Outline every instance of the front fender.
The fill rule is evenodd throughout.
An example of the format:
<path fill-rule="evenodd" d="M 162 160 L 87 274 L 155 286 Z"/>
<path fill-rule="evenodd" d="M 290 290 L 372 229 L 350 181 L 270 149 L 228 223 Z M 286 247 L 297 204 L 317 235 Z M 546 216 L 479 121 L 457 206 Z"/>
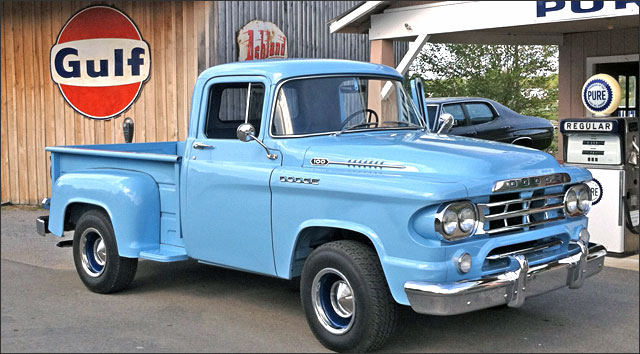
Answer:
<path fill-rule="evenodd" d="M 119 256 L 137 259 L 141 250 L 158 248 L 160 233 L 160 200 L 158 187 L 156 181 L 149 175 L 139 172 L 111 169 L 96 169 L 75 172 L 62 175 L 53 185 L 49 220 L 49 229 L 54 235 L 62 236 L 64 231 L 65 215 L 69 206 L 74 203 L 83 203 L 97 206 L 103 208 L 108 214 L 112 223 L 116 239 Z"/>

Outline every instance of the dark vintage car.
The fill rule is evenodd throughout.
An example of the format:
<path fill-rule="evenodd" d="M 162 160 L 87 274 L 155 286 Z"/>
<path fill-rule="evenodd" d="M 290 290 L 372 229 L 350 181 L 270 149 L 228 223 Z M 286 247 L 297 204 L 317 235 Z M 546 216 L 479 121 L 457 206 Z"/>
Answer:
<path fill-rule="evenodd" d="M 473 97 L 453 97 L 449 98 L 427 98 L 426 103 L 431 127 L 443 113 L 450 113 L 454 119 L 454 124 L 449 134 L 472 137 L 482 139 L 514 144 L 541 149 L 547 148 L 552 143 L 554 128 L 547 119 L 519 114 L 499 103 L 490 99 Z"/>

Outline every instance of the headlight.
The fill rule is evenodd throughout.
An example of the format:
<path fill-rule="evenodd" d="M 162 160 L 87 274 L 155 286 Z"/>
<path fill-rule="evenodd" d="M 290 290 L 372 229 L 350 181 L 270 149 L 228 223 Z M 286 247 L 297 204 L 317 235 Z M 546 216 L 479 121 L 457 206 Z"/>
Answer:
<path fill-rule="evenodd" d="M 435 228 L 446 240 L 454 240 L 466 237 L 472 234 L 475 230 L 477 223 L 477 215 L 475 206 L 470 202 L 455 202 L 445 206 L 436 216 L 435 221 Z"/>
<path fill-rule="evenodd" d="M 461 232 L 468 233 L 472 231 L 475 225 L 476 221 L 476 217 L 474 209 L 468 206 L 466 206 L 458 212 L 458 220 Z"/>
<path fill-rule="evenodd" d="M 444 233 L 448 235 L 453 235 L 457 229 L 458 220 L 457 216 L 455 212 L 451 210 L 447 210 L 444 214 L 442 224 Z"/>
<path fill-rule="evenodd" d="M 564 200 L 565 208 L 567 215 L 572 216 L 577 216 L 585 214 L 590 210 L 591 204 L 591 192 L 589 187 L 585 184 L 580 184 L 570 187 L 567 191 Z"/>
<path fill-rule="evenodd" d="M 581 189 L 578 193 L 578 209 L 584 213 L 586 213 L 590 210 L 591 204 L 590 190 L 588 189 Z"/>

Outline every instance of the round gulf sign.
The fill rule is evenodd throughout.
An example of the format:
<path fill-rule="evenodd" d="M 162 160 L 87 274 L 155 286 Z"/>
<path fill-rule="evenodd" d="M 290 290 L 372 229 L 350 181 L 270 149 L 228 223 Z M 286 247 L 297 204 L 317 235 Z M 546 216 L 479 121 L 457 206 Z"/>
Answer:
<path fill-rule="evenodd" d="M 609 115 L 617 109 L 621 98 L 621 89 L 619 83 L 612 77 L 606 74 L 598 74 L 589 78 L 585 83 L 582 90 L 582 101 L 586 108 L 591 112 L 597 115 Z"/>
<path fill-rule="evenodd" d="M 128 109 L 138 96 L 144 83 L 149 77 L 151 61 L 149 45 L 144 41 L 133 21 L 126 14 L 112 7 L 99 5 L 86 8 L 73 15 L 62 28 L 50 53 L 50 65 L 52 79 L 58 86 L 65 99 L 76 111 L 85 116 L 96 119 L 107 119 L 118 115 Z"/>

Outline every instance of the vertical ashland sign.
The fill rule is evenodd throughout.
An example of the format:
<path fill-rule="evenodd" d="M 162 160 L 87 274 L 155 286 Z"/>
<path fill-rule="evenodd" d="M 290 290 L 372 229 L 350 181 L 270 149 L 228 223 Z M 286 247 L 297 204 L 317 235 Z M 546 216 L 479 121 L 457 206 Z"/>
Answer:
<path fill-rule="evenodd" d="M 139 95 L 143 85 L 149 78 L 151 62 L 149 44 L 143 40 L 137 27 L 129 17 L 117 9 L 106 6 L 91 6 L 74 14 L 62 28 L 50 53 L 50 66 L 52 79 L 58 86 L 64 98 L 71 107 L 84 116 L 95 119 L 107 119 L 117 116 L 128 109 Z"/>

